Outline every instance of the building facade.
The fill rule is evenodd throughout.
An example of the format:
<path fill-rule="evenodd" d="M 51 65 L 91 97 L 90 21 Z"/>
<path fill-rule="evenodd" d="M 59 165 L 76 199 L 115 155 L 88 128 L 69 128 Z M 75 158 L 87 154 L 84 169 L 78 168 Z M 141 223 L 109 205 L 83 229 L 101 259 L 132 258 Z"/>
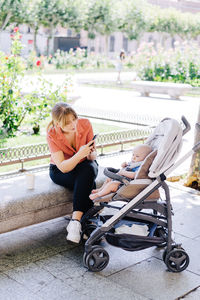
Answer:
<path fill-rule="evenodd" d="M 108 50 L 107 54 L 112 58 L 123 49 L 127 54 L 136 50 L 138 46 L 138 41 L 130 41 L 123 33 L 117 32 L 110 35 L 108 41 L 108 49 L 106 49 L 106 41 L 104 36 L 97 34 L 94 40 L 89 39 L 86 31 L 82 30 L 79 34 L 73 34 L 72 30 L 58 26 L 55 31 L 54 36 L 50 41 L 50 53 L 53 54 L 59 49 L 65 51 L 69 51 L 70 47 L 74 49 L 78 47 L 87 48 L 89 52 L 100 53 L 104 53 Z M 148 0 L 149 4 L 157 5 L 163 9 L 173 7 L 183 12 L 200 13 L 200 0 L 186 1 L 188 0 Z M 24 46 L 22 53 L 24 57 L 28 56 L 34 49 L 33 36 L 33 32 L 31 28 L 26 25 L 20 25 L 19 28 L 22 35 L 22 42 Z M 47 37 L 48 30 L 41 27 L 38 32 L 37 37 L 37 55 L 47 55 Z M 0 49 L 6 53 L 9 54 L 11 42 L 10 36 L 11 28 L 8 29 L 0 33 Z M 156 33 L 145 33 L 140 40 L 140 42 L 153 42 L 155 45 L 162 42 L 162 34 Z M 180 40 L 179 36 L 172 38 L 169 36 L 165 40 L 165 44 L 162 46 L 169 47 L 173 47 L 175 40 Z M 200 37 L 196 40 L 200 43 Z"/>

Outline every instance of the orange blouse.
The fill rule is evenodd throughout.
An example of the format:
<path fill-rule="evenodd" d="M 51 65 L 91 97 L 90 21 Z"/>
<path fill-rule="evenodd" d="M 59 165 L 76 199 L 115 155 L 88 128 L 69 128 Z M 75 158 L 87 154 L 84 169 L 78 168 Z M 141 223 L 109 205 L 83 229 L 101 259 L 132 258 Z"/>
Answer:
<path fill-rule="evenodd" d="M 92 126 L 89 120 L 81 118 L 77 120 L 76 135 L 76 139 L 75 146 L 76 144 L 76 149 L 75 149 L 71 146 L 60 128 L 56 129 L 55 128 L 55 127 L 50 128 L 50 129 L 47 134 L 47 140 L 49 148 L 51 154 L 55 152 L 62 151 L 64 155 L 64 158 L 67 159 L 71 158 L 75 153 L 77 153 L 81 146 L 85 145 L 86 144 L 93 139 L 93 131 Z M 51 155 L 51 159 L 50 164 L 55 164 Z"/>

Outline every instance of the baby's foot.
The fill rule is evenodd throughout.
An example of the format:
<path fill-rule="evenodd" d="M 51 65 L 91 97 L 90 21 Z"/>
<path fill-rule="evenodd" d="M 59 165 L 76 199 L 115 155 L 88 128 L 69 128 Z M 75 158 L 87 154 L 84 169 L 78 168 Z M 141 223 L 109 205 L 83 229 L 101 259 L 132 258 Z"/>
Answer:
<path fill-rule="evenodd" d="M 91 194 L 96 193 L 101 189 L 93 189 L 91 192 Z"/>
<path fill-rule="evenodd" d="M 99 194 L 97 193 L 92 193 L 94 194 L 90 194 L 89 197 L 92 201 L 93 200 L 99 197 Z"/>

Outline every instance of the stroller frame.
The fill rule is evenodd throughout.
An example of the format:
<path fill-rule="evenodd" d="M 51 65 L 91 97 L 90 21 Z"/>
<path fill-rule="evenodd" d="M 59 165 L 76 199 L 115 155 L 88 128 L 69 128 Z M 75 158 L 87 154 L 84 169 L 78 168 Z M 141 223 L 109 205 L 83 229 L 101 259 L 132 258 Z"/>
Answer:
<path fill-rule="evenodd" d="M 172 207 L 170 201 L 170 193 L 169 188 L 165 181 L 168 174 L 169 174 L 200 148 L 200 141 L 194 147 L 173 165 L 164 172 L 155 178 L 152 183 L 126 204 L 122 208 L 114 207 L 120 210 L 112 216 L 104 223 L 99 227 L 91 226 L 90 218 L 98 213 L 103 207 L 107 207 L 105 203 L 100 203 L 100 206 L 95 206 L 88 211 L 81 220 L 82 224 L 83 232 L 86 232 L 89 226 L 89 231 L 91 230 L 89 237 L 85 244 L 85 252 L 83 258 L 83 263 L 89 270 L 94 272 L 103 270 L 107 265 L 109 261 L 109 256 L 106 250 L 97 244 L 101 239 L 104 236 L 108 235 L 111 231 L 114 225 L 118 223 L 122 219 L 128 216 L 133 219 L 146 221 L 157 225 L 167 230 L 167 234 L 163 235 L 163 231 L 160 236 L 152 236 L 149 240 L 149 245 L 130 250 L 123 247 L 117 246 L 125 250 L 136 251 L 153 246 L 162 247 L 162 246 L 166 247 L 163 254 L 163 260 L 171 272 L 180 272 L 186 269 L 189 264 L 189 256 L 181 246 L 181 244 L 177 244 L 173 241 L 172 234 L 172 214 L 173 216 Z M 165 196 L 165 201 L 160 203 L 156 201 L 146 200 L 145 199 L 161 186 L 163 188 Z M 182 121 L 186 127 L 183 131 L 183 135 L 190 130 L 190 125 L 186 119 L 182 116 Z M 153 215 L 148 213 L 142 213 L 141 209 L 153 209 Z M 200 124 L 196 124 L 197 129 L 200 130 Z M 140 236 L 133 235 L 136 239 Z M 143 237 L 139 240 L 142 241 Z"/>

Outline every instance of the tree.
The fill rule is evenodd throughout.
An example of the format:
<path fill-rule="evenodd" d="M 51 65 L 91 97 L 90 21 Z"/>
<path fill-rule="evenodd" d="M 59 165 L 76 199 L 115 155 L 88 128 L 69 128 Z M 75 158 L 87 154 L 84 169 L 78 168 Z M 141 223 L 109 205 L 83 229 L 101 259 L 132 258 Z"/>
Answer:
<path fill-rule="evenodd" d="M 132 1 L 126 0 L 121 3 L 120 4 L 121 8 L 120 10 L 120 14 L 118 17 L 118 26 L 119 30 L 125 33 L 130 40 L 137 40 L 141 35 L 141 34 L 145 32 L 147 27 L 146 22 L 145 9 L 144 9 L 147 5 L 146 1 Z"/>
<path fill-rule="evenodd" d="M 10 24 L 15 22 L 19 24 L 22 24 L 23 22 L 23 18 L 26 6 L 28 2 L 28 0 L 0 0 L 0 32 L 6 29 Z"/>
<path fill-rule="evenodd" d="M 108 39 L 109 35 L 117 30 L 117 8 L 116 1 L 112 0 L 90 0 L 88 7 L 87 17 L 84 29 L 88 31 L 89 35 L 89 37 L 95 37 L 95 33 L 98 33 L 105 36 L 106 38 L 106 54 L 108 51 Z"/>
<path fill-rule="evenodd" d="M 158 7 L 151 5 L 146 12 L 147 22 L 148 25 L 147 30 L 149 32 L 159 32 L 163 34 L 163 41 L 169 34 L 172 38 L 174 35 L 178 35 L 182 38 L 192 39 L 200 34 L 200 14 L 184 13 L 172 8 L 166 9 L 162 9 Z"/>
<path fill-rule="evenodd" d="M 28 24 L 31 28 L 33 28 L 34 41 L 33 46 L 34 44 L 34 50 L 36 54 L 37 52 L 37 34 L 39 29 L 40 23 L 39 25 L 39 20 L 38 16 L 40 8 L 40 4 L 41 0 L 31 0 L 33 1 L 28 1 L 26 9 L 26 11 L 24 14 L 24 23 Z"/>
<path fill-rule="evenodd" d="M 81 32 L 79 31 L 83 28 L 86 21 L 87 9 L 87 4 L 86 0 L 65 0 L 64 3 L 64 13 L 62 16 L 61 20 L 61 24 L 63 27 L 67 27 L 75 30 L 75 32 Z"/>
<path fill-rule="evenodd" d="M 50 44 L 50 40 L 53 38 L 55 30 L 58 24 L 60 24 L 62 18 L 65 13 L 64 4 L 64 0 L 42 0 L 37 3 L 38 9 L 37 8 L 38 14 L 37 13 L 38 20 L 38 24 L 42 25 L 47 28 L 48 28 L 47 47 L 47 55 L 49 55 Z"/>

